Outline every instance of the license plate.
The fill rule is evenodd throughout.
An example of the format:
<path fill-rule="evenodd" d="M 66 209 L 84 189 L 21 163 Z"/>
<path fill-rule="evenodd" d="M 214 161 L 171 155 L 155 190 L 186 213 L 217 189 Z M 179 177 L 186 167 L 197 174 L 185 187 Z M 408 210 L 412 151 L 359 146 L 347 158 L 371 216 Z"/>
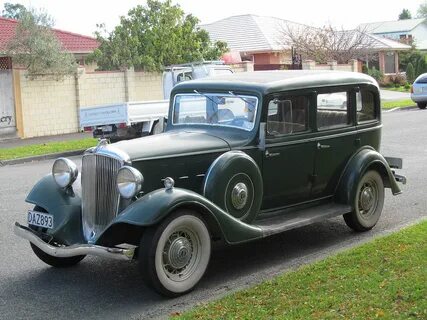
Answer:
<path fill-rule="evenodd" d="M 29 210 L 28 213 L 28 224 L 45 228 L 52 229 L 54 220 L 53 219 L 53 215 L 36 211 Z"/>
<path fill-rule="evenodd" d="M 103 126 L 102 129 L 103 132 L 111 132 L 112 130 L 112 126 Z"/>

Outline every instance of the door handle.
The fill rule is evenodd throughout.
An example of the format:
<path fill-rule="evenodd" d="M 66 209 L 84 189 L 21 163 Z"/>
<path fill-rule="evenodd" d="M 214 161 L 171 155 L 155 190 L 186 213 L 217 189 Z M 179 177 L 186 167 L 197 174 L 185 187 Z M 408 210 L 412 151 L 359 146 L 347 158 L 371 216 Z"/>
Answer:
<path fill-rule="evenodd" d="M 280 155 L 280 153 L 271 153 L 267 150 L 265 153 L 266 158 L 268 158 L 275 157 Z"/>
<path fill-rule="evenodd" d="M 322 144 L 319 142 L 317 144 L 317 149 L 320 149 L 318 150 L 322 149 L 326 149 L 330 148 L 330 145 L 326 145 Z"/>

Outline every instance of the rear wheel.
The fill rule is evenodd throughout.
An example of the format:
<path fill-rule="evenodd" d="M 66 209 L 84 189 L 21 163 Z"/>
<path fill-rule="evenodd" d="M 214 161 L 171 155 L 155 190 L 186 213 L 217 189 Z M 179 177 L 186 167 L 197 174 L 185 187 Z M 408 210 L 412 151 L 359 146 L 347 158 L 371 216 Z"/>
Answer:
<path fill-rule="evenodd" d="M 195 287 L 206 271 L 209 262 L 211 250 L 211 241 L 208 229 L 204 221 L 196 212 L 187 210 L 179 210 L 160 224 L 147 230 L 142 237 L 139 252 L 139 265 L 145 282 L 158 292 L 169 297 L 175 297 L 186 293 L 190 291 Z"/>
<path fill-rule="evenodd" d="M 365 173 L 358 183 L 357 190 L 354 200 L 353 207 L 354 208 L 352 212 L 344 215 L 344 219 L 347 225 L 352 229 L 359 232 L 370 230 L 375 226 L 379 219 L 381 214 L 384 202 L 384 187 L 382 178 L 377 171 L 372 170 Z"/>
<path fill-rule="evenodd" d="M 417 103 L 419 109 L 425 109 L 427 104 L 425 103 Z"/>
<path fill-rule="evenodd" d="M 52 256 L 46 253 L 30 242 L 30 244 L 32 249 L 36 256 L 45 263 L 51 266 L 59 268 L 64 268 L 73 266 L 80 262 L 86 255 L 82 255 L 70 257 L 58 257 Z M 29 228 L 37 232 L 43 232 L 43 229 L 40 227 L 30 225 Z M 34 206 L 34 211 L 43 212 L 47 213 L 47 211 L 42 208 L 38 206 Z"/>

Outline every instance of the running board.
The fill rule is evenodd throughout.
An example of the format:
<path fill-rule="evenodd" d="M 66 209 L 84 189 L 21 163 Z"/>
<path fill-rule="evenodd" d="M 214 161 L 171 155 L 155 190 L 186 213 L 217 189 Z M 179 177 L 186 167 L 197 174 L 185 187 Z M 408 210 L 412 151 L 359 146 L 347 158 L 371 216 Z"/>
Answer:
<path fill-rule="evenodd" d="M 303 209 L 290 213 L 279 213 L 273 217 L 256 220 L 254 223 L 255 227 L 259 227 L 262 231 L 263 237 L 266 237 L 278 233 L 308 225 L 313 223 L 320 222 L 333 217 L 342 215 L 351 212 L 351 207 L 347 205 L 343 205 L 334 203 L 329 203 L 322 205 Z"/>

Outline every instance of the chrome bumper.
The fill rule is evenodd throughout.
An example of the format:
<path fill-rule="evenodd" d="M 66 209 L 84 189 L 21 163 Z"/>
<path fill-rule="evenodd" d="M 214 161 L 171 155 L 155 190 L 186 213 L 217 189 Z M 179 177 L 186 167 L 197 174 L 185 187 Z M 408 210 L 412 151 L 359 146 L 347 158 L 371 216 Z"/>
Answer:
<path fill-rule="evenodd" d="M 47 254 L 53 256 L 62 258 L 83 255 L 91 255 L 122 260 L 131 260 L 134 255 L 134 249 L 111 248 L 88 244 L 79 244 L 68 246 L 58 247 L 50 245 L 43 240 L 31 230 L 26 227 L 21 225 L 17 222 L 15 222 L 14 229 L 15 234 L 29 241 Z"/>

